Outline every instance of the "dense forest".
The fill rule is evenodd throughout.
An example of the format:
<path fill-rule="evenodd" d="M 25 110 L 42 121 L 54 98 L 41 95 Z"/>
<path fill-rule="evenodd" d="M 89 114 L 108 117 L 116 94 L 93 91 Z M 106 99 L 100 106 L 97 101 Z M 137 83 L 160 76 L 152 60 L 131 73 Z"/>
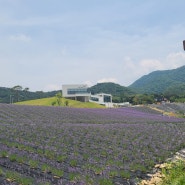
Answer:
<path fill-rule="evenodd" d="M 11 88 L 1 87 L 0 88 L 0 103 L 13 103 L 21 101 L 37 99 L 49 97 L 52 97 L 56 95 L 59 91 L 44 92 L 42 91 L 31 92 L 30 93 L 29 88 L 23 88 L 22 86 L 18 85 Z"/>

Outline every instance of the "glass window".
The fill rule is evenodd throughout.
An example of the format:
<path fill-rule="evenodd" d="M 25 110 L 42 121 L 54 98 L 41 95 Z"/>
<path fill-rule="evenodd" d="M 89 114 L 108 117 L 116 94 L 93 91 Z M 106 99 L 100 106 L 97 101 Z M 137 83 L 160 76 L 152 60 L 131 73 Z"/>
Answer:
<path fill-rule="evenodd" d="M 97 101 L 98 103 L 99 99 L 95 97 L 94 97 L 89 98 L 93 101 Z"/>
<path fill-rule="evenodd" d="M 87 92 L 88 94 L 87 89 L 69 89 L 68 88 L 67 93 L 71 95 L 80 94 L 87 94 Z"/>
<path fill-rule="evenodd" d="M 111 96 L 104 95 L 104 102 L 111 102 Z"/>

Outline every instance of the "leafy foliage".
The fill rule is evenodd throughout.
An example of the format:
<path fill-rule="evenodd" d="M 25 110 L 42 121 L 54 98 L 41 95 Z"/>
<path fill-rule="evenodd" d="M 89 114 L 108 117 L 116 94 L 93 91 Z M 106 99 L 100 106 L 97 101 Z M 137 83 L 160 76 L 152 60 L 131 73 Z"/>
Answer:
<path fill-rule="evenodd" d="M 62 93 L 60 92 L 59 91 L 56 95 L 57 103 L 59 106 L 62 104 Z"/>
<path fill-rule="evenodd" d="M 180 160 L 180 161 L 175 162 L 177 163 L 172 163 L 171 167 L 167 169 L 164 168 L 162 171 L 165 176 L 165 178 L 162 183 L 161 185 L 184 185 L 185 183 L 185 161 Z"/>

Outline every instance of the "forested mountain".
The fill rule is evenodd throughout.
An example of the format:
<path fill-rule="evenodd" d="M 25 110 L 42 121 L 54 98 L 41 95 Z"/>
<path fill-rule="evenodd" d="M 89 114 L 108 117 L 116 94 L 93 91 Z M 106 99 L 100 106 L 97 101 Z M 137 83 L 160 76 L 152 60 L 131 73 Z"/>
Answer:
<path fill-rule="evenodd" d="M 142 77 L 129 86 L 131 88 L 139 93 L 140 93 L 159 94 L 169 92 L 169 91 L 174 94 L 184 93 L 185 91 L 185 66 L 183 66 L 176 69 L 171 70 L 155 71 L 149 74 Z"/>

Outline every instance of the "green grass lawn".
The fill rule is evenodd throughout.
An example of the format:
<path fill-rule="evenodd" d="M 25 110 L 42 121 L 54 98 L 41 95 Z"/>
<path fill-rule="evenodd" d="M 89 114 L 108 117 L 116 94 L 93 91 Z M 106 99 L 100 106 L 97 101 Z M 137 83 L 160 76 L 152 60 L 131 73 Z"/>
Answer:
<path fill-rule="evenodd" d="M 66 106 L 66 100 L 68 103 L 67 107 L 83 108 L 106 108 L 103 106 L 95 103 L 89 102 L 83 102 L 62 98 L 61 105 L 62 106 Z M 59 106 L 57 105 L 57 101 L 56 97 L 53 97 L 49 98 L 45 98 L 33 100 L 24 101 L 16 103 L 16 104 L 25 105 L 46 106 Z"/>

